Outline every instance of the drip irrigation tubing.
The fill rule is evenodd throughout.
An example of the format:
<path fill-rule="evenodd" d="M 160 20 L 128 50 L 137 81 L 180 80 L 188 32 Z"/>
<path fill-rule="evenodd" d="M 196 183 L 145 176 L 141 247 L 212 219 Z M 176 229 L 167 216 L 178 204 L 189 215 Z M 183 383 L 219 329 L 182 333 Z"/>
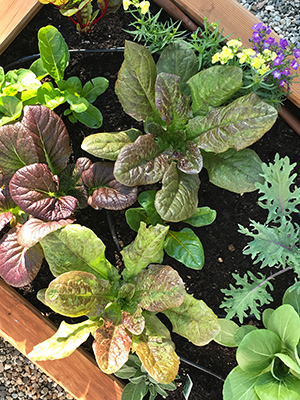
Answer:
<path fill-rule="evenodd" d="M 221 376 L 213 372 L 208 369 L 197 364 L 184 358 L 180 356 L 179 355 L 180 360 L 185 363 L 202 371 L 224 382 L 225 379 Z"/>
<path fill-rule="evenodd" d="M 112 237 L 116 247 L 119 252 L 121 252 L 122 249 L 118 239 L 117 236 L 113 223 L 111 214 L 109 210 L 105 210 L 106 212 L 107 220 L 111 234 Z"/>

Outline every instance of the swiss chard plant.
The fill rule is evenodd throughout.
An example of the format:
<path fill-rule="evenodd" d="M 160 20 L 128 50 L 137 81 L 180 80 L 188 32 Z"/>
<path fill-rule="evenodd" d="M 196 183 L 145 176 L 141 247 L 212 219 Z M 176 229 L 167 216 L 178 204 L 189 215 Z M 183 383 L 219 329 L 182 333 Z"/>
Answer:
<path fill-rule="evenodd" d="M 74 163 L 69 163 L 71 152 L 69 136 L 63 121 L 52 111 L 46 107 L 41 105 L 25 106 L 21 120 L 14 124 L 10 124 L 0 127 L 0 166 L 2 177 L 2 186 L 0 190 L 0 229 L 10 222 L 11 228 L 0 240 L 0 274 L 5 281 L 13 286 L 23 286 L 29 283 L 34 279 L 40 268 L 44 257 L 43 251 L 39 243 L 42 238 L 50 232 L 74 221 L 74 212 L 89 205 L 97 209 L 101 207 L 114 210 L 126 208 L 134 203 L 137 197 L 137 188 L 128 188 L 116 181 L 113 175 L 113 162 L 93 163 L 87 158 L 81 157 Z"/>
<path fill-rule="evenodd" d="M 117 180 L 127 186 L 146 185 L 162 181 L 162 186 L 155 196 L 155 207 L 162 220 L 176 222 L 189 218 L 195 213 L 198 203 L 199 173 L 204 166 L 208 171 L 210 181 L 220 187 L 239 193 L 256 190 L 255 185 L 261 171 L 261 161 L 254 151 L 246 148 L 260 138 L 272 127 L 277 117 L 277 110 L 252 93 L 230 102 L 231 97 L 243 85 L 241 68 L 232 66 L 214 66 L 198 73 L 198 62 L 194 51 L 184 43 L 174 43 L 167 47 L 161 54 L 157 64 L 146 47 L 130 42 L 125 43 L 125 59 L 119 72 L 115 90 L 125 112 L 138 121 L 144 121 L 144 133 L 139 130 L 137 139 L 133 141 L 123 132 L 103 132 L 88 136 L 83 141 L 82 148 L 91 154 L 115 161 L 114 173 Z"/>
<path fill-rule="evenodd" d="M 94 128 L 99 128 L 102 124 L 103 117 L 100 111 L 92 103 L 108 88 L 108 80 L 102 77 L 96 77 L 83 85 L 77 75 L 64 80 L 65 71 L 68 65 L 70 56 L 68 47 L 63 37 L 55 27 L 51 26 L 47 26 L 40 29 L 38 33 L 38 42 L 40 54 L 40 58 L 33 63 L 29 69 L 22 68 L 17 70 L 12 70 L 5 73 L 2 67 L 0 70 L 0 126 L 10 123 L 19 118 L 25 105 L 41 104 L 46 106 L 52 110 L 62 104 L 67 103 L 70 107 L 63 112 L 68 116 L 71 122 L 79 121 L 89 127 Z M 55 83 L 55 85 L 49 80 L 42 83 L 41 80 L 49 75 Z"/>
<path fill-rule="evenodd" d="M 300 235 L 299 226 L 296 221 L 299 214 L 298 206 L 300 202 L 300 190 L 295 184 L 296 174 L 291 173 L 296 164 L 291 164 L 288 157 L 281 158 L 276 153 L 274 164 L 262 164 L 262 171 L 263 183 L 255 184 L 261 195 L 258 204 L 269 212 L 265 223 L 251 221 L 250 229 L 239 225 L 239 232 L 253 239 L 244 250 L 244 254 L 251 256 L 254 264 L 260 263 L 261 268 L 269 267 L 272 273 L 267 277 L 260 272 L 256 275 L 249 271 L 243 276 L 234 273 L 235 286 L 231 285 L 229 289 L 221 290 L 226 295 L 221 305 L 225 310 L 229 319 L 237 315 L 241 322 L 247 315 L 248 309 L 256 318 L 260 318 L 259 306 L 270 303 L 273 299 L 270 291 L 274 290 L 271 280 L 285 272 L 293 270 L 298 281 L 300 276 Z M 274 268 L 280 269 L 275 273 Z"/>
<path fill-rule="evenodd" d="M 186 338 L 199 347 L 210 342 L 219 331 L 218 319 L 209 307 L 201 300 L 196 299 L 185 291 L 184 284 L 178 273 L 171 266 L 159 264 L 163 261 L 163 247 L 161 238 L 167 234 L 168 227 L 161 225 L 147 227 L 142 221 L 136 239 L 121 251 L 124 264 L 124 268 L 121 274 L 105 257 L 105 247 L 99 238 L 89 229 L 75 224 L 66 226 L 45 236 L 40 242 L 51 271 L 56 278 L 49 284 L 48 288 L 39 291 L 38 298 L 53 310 L 62 315 L 72 317 L 87 316 L 85 320 L 76 324 L 68 324 L 63 321 L 54 336 L 34 347 L 29 357 L 35 361 L 63 358 L 71 354 L 91 333 L 94 338 L 93 348 L 97 362 L 102 371 L 109 374 L 115 373 L 128 361 L 130 351 L 137 354 L 146 370 L 156 382 L 169 385 L 175 378 L 178 372 L 179 362 L 169 331 L 156 314 L 163 313 L 172 323 L 174 332 Z"/>
<path fill-rule="evenodd" d="M 299 298 L 300 290 L 298 282 L 293 287 L 289 288 L 284 296 L 282 305 L 276 309 L 266 309 L 263 313 L 263 321 L 265 328 L 261 329 L 251 325 L 245 325 L 240 327 L 231 320 L 220 320 L 221 330 L 214 340 L 223 345 L 232 347 L 238 346 L 236 356 L 238 366 L 231 371 L 224 382 L 223 395 L 223 400 L 281 400 L 285 399 L 298 400 L 300 391 L 300 335 Z"/>
<path fill-rule="evenodd" d="M 169 229 L 164 240 L 164 248 L 167 254 L 190 268 L 200 270 L 204 265 L 204 252 L 202 244 L 198 236 L 194 233 L 192 229 L 186 227 L 179 231 L 174 231 Z M 148 225 L 166 225 L 157 212 L 154 205 L 156 193 L 155 189 L 143 192 L 137 197 L 141 207 L 127 209 L 125 214 L 127 222 L 133 231 L 138 231 L 141 221 L 145 222 Z M 216 211 L 211 209 L 208 207 L 199 207 L 196 211 L 190 218 L 182 221 L 187 224 L 196 227 L 206 226 L 212 223 L 216 217 Z"/>

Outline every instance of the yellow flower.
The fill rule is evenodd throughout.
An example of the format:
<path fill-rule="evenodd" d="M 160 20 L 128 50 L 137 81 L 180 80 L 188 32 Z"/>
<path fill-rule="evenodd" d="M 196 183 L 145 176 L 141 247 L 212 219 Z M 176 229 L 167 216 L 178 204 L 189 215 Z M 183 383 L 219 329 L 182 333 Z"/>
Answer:
<path fill-rule="evenodd" d="M 258 54 L 257 56 L 253 58 L 250 64 L 253 68 L 258 69 L 260 69 L 264 64 L 264 60 L 261 54 Z"/>
<path fill-rule="evenodd" d="M 227 63 L 229 59 L 233 59 L 234 58 L 234 54 L 232 50 L 226 46 L 223 46 L 222 50 L 219 56 L 219 61 L 220 59 L 221 64 L 223 64 Z"/>
<path fill-rule="evenodd" d="M 218 52 L 214 54 L 212 58 L 212 62 L 213 64 L 219 61 L 219 57 L 220 53 Z"/>
<path fill-rule="evenodd" d="M 238 52 L 240 53 L 237 53 L 237 57 L 239 58 L 239 62 L 240 64 L 244 64 L 247 60 L 247 55 L 242 52 Z"/>
<path fill-rule="evenodd" d="M 242 42 L 238 40 L 234 39 L 231 40 L 226 43 L 228 47 L 230 47 L 234 49 L 235 51 L 240 47 L 242 46 Z"/>
<path fill-rule="evenodd" d="M 150 5 L 149 1 L 142 1 L 139 5 L 140 9 L 141 7 L 141 12 L 142 14 L 146 14 L 148 12 Z"/>
<path fill-rule="evenodd" d="M 258 72 L 260 75 L 263 75 L 271 69 L 266 65 L 263 65 L 262 68 L 259 69 Z"/>
<path fill-rule="evenodd" d="M 256 54 L 256 53 L 253 49 L 249 48 L 245 48 L 247 49 L 243 49 L 243 53 L 246 54 L 246 55 L 252 57 L 250 56 L 255 56 Z"/>
<path fill-rule="evenodd" d="M 133 3 L 129 0 L 123 0 L 123 6 L 124 10 L 128 10 L 129 6 Z"/>
<path fill-rule="evenodd" d="M 57 6 L 61 6 L 67 3 L 69 1 L 67 0 L 38 0 L 40 3 L 45 4 L 52 4 Z"/>

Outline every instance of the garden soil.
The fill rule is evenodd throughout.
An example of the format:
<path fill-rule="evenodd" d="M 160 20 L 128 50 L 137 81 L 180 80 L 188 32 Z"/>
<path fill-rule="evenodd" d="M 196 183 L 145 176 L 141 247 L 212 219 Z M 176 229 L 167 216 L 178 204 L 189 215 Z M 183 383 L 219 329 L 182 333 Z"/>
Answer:
<path fill-rule="evenodd" d="M 205 255 L 205 265 L 201 271 L 191 270 L 166 256 L 164 262 L 177 269 L 186 284 L 186 290 L 196 298 L 204 300 L 218 316 L 224 317 L 224 311 L 220 306 L 223 296 L 221 290 L 234 283 L 232 273 L 244 273 L 248 270 L 254 272 L 259 270 L 259 266 L 253 264 L 250 257 L 243 255 L 243 249 L 247 244 L 247 238 L 238 233 L 238 224 L 248 226 L 251 219 L 264 223 L 267 212 L 258 206 L 258 192 L 235 194 L 217 187 L 209 183 L 207 173 L 203 170 L 200 174 L 199 206 L 208 206 L 217 211 L 217 217 L 214 223 L 207 227 L 193 228 L 203 244 Z M 60 15 L 58 8 L 46 4 L 0 57 L 0 64 L 4 67 L 21 58 L 38 53 L 37 34 L 39 28 L 50 24 L 58 28 L 64 37 L 70 49 L 106 49 L 124 46 L 125 39 L 132 40 L 132 36 L 124 32 L 131 20 L 130 16 L 120 9 L 116 13 L 106 16 L 94 26 L 93 31 L 88 34 L 79 34 L 71 21 Z M 184 399 L 182 389 L 189 375 L 193 383 L 189 400 L 221 400 L 223 382 L 220 378 L 225 378 L 235 365 L 235 349 L 221 346 L 214 342 L 204 347 L 197 347 L 173 332 L 172 336 L 175 343 L 178 355 L 216 374 L 219 378 L 199 369 L 182 362 L 179 373 L 178 388 L 175 392 L 170 392 L 170 399 Z M 107 53 L 72 53 L 65 77 L 77 75 L 83 83 L 97 76 L 105 76 L 110 82 L 108 90 L 93 103 L 103 112 L 103 125 L 98 131 L 117 131 L 132 127 L 141 128 L 141 125 L 125 114 L 114 92 L 114 84 L 123 59 L 123 53 L 114 51 Z M 136 235 L 127 225 L 124 211 L 114 212 L 102 210 L 98 211 L 88 207 L 76 215 L 77 222 L 92 229 L 105 242 L 107 258 L 116 266 L 122 266 L 120 254 L 111 234 L 108 222 L 110 218 L 121 248 L 128 245 Z M 300 137 L 279 117 L 274 127 L 252 146 L 265 163 L 273 162 L 276 152 L 282 157 L 288 156 L 292 162 L 298 162 L 300 153 Z M 32 284 L 20 290 L 21 294 L 37 307 L 58 325 L 61 318 L 37 301 L 35 295 L 38 290 L 46 287 L 53 278 L 45 264 Z M 78 123 L 74 125 L 64 118 L 72 143 L 73 161 L 82 156 L 91 157 L 80 148 L 83 138 L 95 131 Z M 292 271 L 278 277 L 274 283 L 274 307 L 279 306 L 285 289 L 293 283 L 294 277 Z M 28 68 L 31 62 L 23 61 L 9 68 Z M 287 101 L 287 107 L 296 115 L 300 116 L 300 110 Z M 300 162 L 294 170 L 299 174 L 295 183 L 300 187 Z M 178 230 L 183 229 L 184 223 L 171 225 L 171 229 Z M 250 324 L 261 324 L 249 316 L 246 322 Z M 263 271 L 268 276 L 272 271 Z M 90 342 L 84 346 L 89 350 Z M 158 8 L 153 4 L 154 13 Z M 55 112 L 62 113 L 58 108 Z M 168 321 L 164 321 L 171 328 Z"/>

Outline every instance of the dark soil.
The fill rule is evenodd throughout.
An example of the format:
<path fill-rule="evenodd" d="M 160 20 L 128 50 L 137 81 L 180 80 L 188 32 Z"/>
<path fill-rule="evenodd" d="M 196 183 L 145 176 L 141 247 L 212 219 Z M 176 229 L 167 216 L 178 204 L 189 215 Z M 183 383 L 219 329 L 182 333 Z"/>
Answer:
<path fill-rule="evenodd" d="M 167 257 L 164 262 L 176 268 L 186 283 L 187 291 L 199 299 L 203 299 L 219 316 L 224 316 L 223 310 L 219 307 L 222 300 L 221 288 L 226 288 L 234 281 L 231 274 L 235 272 L 245 273 L 248 269 L 255 271 L 258 267 L 253 268 L 251 258 L 241 253 L 248 240 L 237 232 L 239 223 L 247 227 L 250 219 L 264 221 L 267 213 L 257 205 L 258 196 L 257 192 L 240 195 L 223 190 L 209 183 L 206 171 L 200 173 L 201 183 L 199 194 L 199 206 L 209 206 L 217 211 L 217 220 L 208 227 L 194 229 L 204 247 L 206 263 L 202 271 L 191 270 Z M 66 18 L 62 16 L 54 6 L 44 6 L 18 37 L 0 57 L 0 64 L 4 67 L 18 59 L 38 53 L 37 38 L 38 29 L 49 24 L 56 26 L 63 35 L 70 49 L 104 49 L 124 46 L 124 39 L 133 40 L 129 35 L 122 30 L 127 28 L 131 18 L 120 9 L 116 14 L 107 16 L 94 26 L 94 30 L 88 35 L 81 35 L 77 33 L 74 25 Z M 101 54 L 72 54 L 70 64 L 67 70 L 68 77 L 76 75 L 84 82 L 97 76 L 105 76 L 110 82 L 109 89 L 99 97 L 95 105 L 103 112 L 104 121 L 100 131 L 114 131 L 134 126 L 139 128 L 139 124 L 124 113 L 113 91 L 115 79 L 123 59 L 121 51 Z M 179 355 L 225 378 L 235 365 L 235 349 L 223 347 L 213 342 L 203 347 L 197 347 L 174 333 L 173 338 Z M 298 162 L 300 153 L 300 137 L 279 117 L 273 128 L 252 147 L 259 155 L 264 162 L 272 162 L 277 151 L 281 156 L 289 156 L 292 162 Z M 189 400 L 221 400 L 223 382 L 218 378 L 182 362 L 179 373 L 180 377 L 178 390 L 169 394 L 171 399 L 183 399 L 182 388 L 188 373 L 194 384 Z M 106 210 L 96 211 L 89 207 L 76 215 L 77 222 L 94 230 L 107 246 L 107 258 L 116 265 L 120 265 L 120 257 L 109 230 Z M 22 294 L 55 322 L 59 322 L 56 315 L 36 300 L 35 295 L 38 290 L 47 286 L 52 277 L 45 264 L 31 286 L 21 290 Z M 128 226 L 125 220 L 125 211 L 109 213 L 121 246 L 129 244 L 136 235 Z M 72 141 L 74 160 L 81 156 L 89 156 L 80 147 L 83 137 L 95 132 L 79 124 L 73 125 L 66 119 L 64 119 Z M 282 296 L 286 288 L 293 283 L 293 273 L 289 272 L 274 282 L 274 307 L 280 305 Z M 289 103 L 287 105 L 295 115 L 300 115 L 298 108 Z M 31 62 L 21 62 L 13 68 L 28 67 Z M 299 175 L 297 179 L 299 187 L 300 163 L 295 169 Z M 180 230 L 184 224 L 177 224 L 174 230 Z M 257 324 L 254 319 L 248 318 L 248 323 Z"/>

